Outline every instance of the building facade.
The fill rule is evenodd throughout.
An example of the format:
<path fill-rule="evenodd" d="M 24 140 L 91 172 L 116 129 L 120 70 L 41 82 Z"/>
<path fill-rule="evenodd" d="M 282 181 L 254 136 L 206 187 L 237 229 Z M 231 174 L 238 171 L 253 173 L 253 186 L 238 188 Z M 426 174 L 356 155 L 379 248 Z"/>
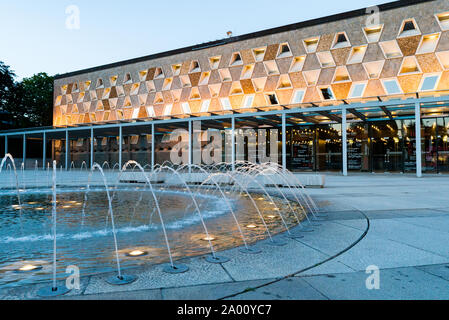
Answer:
<path fill-rule="evenodd" d="M 241 135 L 245 147 L 237 149 L 233 146 L 230 160 L 262 161 L 263 156 L 250 159 L 249 151 L 254 140 L 250 136 L 255 133 L 258 140 L 262 139 L 258 130 L 265 129 L 278 135 L 279 163 L 292 171 L 387 172 L 449 173 L 449 98 L 449 3 L 444 0 L 428 1 L 399 1 L 372 8 L 354 11 L 163 53 L 57 76 L 54 87 L 53 128 L 23 132 L 9 132 L 3 140 L 7 151 L 7 139 L 21 139 L 23 146 L 22 158 L 26 159 L 26 139 L 45 139 L 43 162 L 52 157 L 65 166 L 107 162 L 121 164 L 131 159 L 153 166 L 167 161 L 175 143 L 167 138 L 174 130 L 185 129 L 190 133 L 188 162 L 194 158 L 192 122 L 201 121 L 201 128 L 216 130 L 231 138 L 222 141 L 234 145 Z M 266 145 L 271 144 L 266 134 Z"/>

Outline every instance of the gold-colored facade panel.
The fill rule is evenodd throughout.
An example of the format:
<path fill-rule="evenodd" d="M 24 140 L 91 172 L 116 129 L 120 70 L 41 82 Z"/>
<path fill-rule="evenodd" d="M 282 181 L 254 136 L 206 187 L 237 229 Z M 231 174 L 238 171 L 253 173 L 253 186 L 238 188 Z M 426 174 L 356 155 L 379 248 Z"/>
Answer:
<path fill-rule="evenodd" d="M 319 103 L 326 99 L 320 92 L 323 87 L 332 89 L 333 99 L 349 99 L 354 83 L 366 83 L 363 98 L 387 95 L 384 82 L 396 79 L 404 93 L 419 92 L 423 76 L 435 74 L 440 75 L 437 90 L 449 90 L 449 71 L 444 71 L 449 65 L 449 55 L 444 52 L 449 50 L 449 32 L 444 21 L 439 23 L 440 31 L 435 28 L 437 14 L 449 11 L 449 3 L 441 0 L 436 0 L 435 5 L 430 2 L 391 10 L 383 14 L 382 18 L 387 20 L 380 25 L 371 27 L 367 36 L 364 16 L 331 22 L 326 32 L 326 25 L 318 25 L 247 40 L 241 40 L 218 46 L 121 66 L 57 79 L 55 83 L 53 120 L 55 126 L 127 119 L 183 115 L 190 113 L 219 112 L 223 110 L 262 107 L 278 104 L 291 104 L 295 91 L 300 90 L 304 91 L 303 103 L 311 102 Z M 414 20 L 419 33 L 409 36 L 400 30 L 403 23 L 419 15 L 419 19 Z M 354 54 L 361 47 L 364 51 L 356 59 L 350 59 Z M 329 64 L 320 62 L 318 55 L 333 61 Z M 431 43 L 429 36 L 438 35 L 438 43 Z"/>

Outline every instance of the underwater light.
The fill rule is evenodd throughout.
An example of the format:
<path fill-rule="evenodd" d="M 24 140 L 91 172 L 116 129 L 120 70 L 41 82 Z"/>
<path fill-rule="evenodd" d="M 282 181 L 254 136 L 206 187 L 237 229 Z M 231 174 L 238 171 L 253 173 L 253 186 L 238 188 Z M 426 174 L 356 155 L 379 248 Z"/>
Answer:
<path fill-rule="evenodd" d="M 67 205 L 66 205 L 61 208 L 67 209 L 65 208 L 70 208 L 73 206 Z"/>
<path fill-rule="evenodd" d="M 269 215 L 267 216 L 269 219 L 273 219 L 277 217 L 274 215 Z"/>
<path fill-rule="evenodd" d="M 39 203 L 36 202 L 28 202 L 29 205 L 35 205 Z"/>
<path fill-rule="evenodd" d="M 35 210 L 40 211 L 44 210 L 44 208 L 40 207 L 36 208 L 35 209 Z"/>
<path fill-rule="evenodd" d="M 254 229 L 258 227 L 254 224 L 250 224 L 246 226 L 246 227 L 250 229 Z"/>
<path fill-rule="evenodd" d="M 262 198 L 258 198 L 258 200 L 265 200 L 265 198 L 261 197 Z"/>
<path fill-rule="evenodd" d="M 42 269 L 42 266 L 35 265 L 31 264 L 26 264 L 22 266 L 16 271 L 23 272 L 29 272 L 38 270 Z"/>
<path fill-rule="evenodd" d="M 139 250 L 135 250 L 133 251 L 132 251 L 126 254 L 127 256 L 131 257 L 135 257 L 144 256 L 148 254 L 148 252 L 143 251 Z"/>
<path fill-rule="evenodd" d="M 212 241 L 216 240 L 216 238 L 212 236 L 207 237 L 207 236 L 203 238 L 202 239 L 202 240 L 207 241 Z"/>
<path fill-rule="evenodd" d="M 12 208 L 16 210 L 20 210 L 21 208 L 21 206 L 19 205 L 12 205 Z"/>

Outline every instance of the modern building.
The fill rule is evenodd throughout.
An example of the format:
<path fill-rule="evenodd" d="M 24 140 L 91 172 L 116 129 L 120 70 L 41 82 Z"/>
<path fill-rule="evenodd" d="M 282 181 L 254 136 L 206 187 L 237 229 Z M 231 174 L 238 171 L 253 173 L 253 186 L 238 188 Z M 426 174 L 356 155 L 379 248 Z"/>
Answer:
<path fill-rule="evenodd" d="M 174 130 L 182 128 L 190 131 L 188 162 L 193 159 L 192 129 L 194 121 L 201 121 L 201 128 L 219 130 L 231 145 L 231 159 L 248 160 L 248 151 L 254 141 L 248 133 L 267 128 L 278 135 L 279 163 L 292 171 L 341 172 L 391 172 L 442 173 L 449 172 L 449 2 L 445 0 L 427 1 L 398 1 L 367 9 L 358 10 L 148 56 L 57 76 L 54 85 L 53 128 L 0 132 L 6 153 L 12 140 L 21 143 L 23 151 L 13 156 L 26 159 L 28 139 L 43 139 L 43 156 L 39 163 L 44 165 L 51 158 L 68 169 L 72 163 L 79 168 L 83 162 L 87 164 L 108 162 L 121 164 L 131 159 L 150 166 L 167 161 L 173 144 L 167 137 Z M 243 141 L 247 145 L 238 152 L 232 142 L 240 135 L 246 137 Z"/>

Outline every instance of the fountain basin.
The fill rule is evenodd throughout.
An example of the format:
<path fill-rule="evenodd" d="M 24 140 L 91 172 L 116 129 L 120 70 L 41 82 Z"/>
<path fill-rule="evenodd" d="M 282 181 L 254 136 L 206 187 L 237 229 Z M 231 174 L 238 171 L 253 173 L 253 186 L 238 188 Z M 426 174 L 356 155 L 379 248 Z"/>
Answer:
<path fill-rule="evenodd" d="M 15 190 L 1 190 L 0 196 L 0 287 L 9 287 L 49 281 L 52 275 L 51 263 L 52 259 L 51 189 L 40 188 L 21 191 L 22 206 L 21 215 L 17 207 L 17 199 Z M 103 186 L 90 186 L 87 196 L 85 187 L 58 188 L 57 208 L 58 280 L 67 277 L 65 271 L 68 266 L 78 266 L 81 276 L 116 271 L 113 237 L 106 193 Z M 206 188 L 197 188 L 191 191 L 200 209 L 209 233 L 209 239 L 205 233 L 200 217 L 192 201 L 192 195 L 184 188 L 166 185 L 159 188 L 155 187 L 155 192 L 164 220 L 173 257 L 176 260 L 184 257 L 210 254 L 210 241 L 217 252 L 242 245 L 243 241 L 229 208 L 222 196 L 214 189 Z M 155 209 L 155 203 L 149 188 L 144 185 L 133 186 L 120 184 L 117 188 L 110 188 L 116 227 L 120 262 L 123 270 L 138 266 L 165 263 L 169 261 L 160 221 Z M 261 219 L 249 197 L 226 191 L 226 196 L 248 243 L 253 243 L 267 237 L 266 229 L 263 228 Z M 289 228 L 297 223 L 296 215 L 279 199 L 276 203 L 277 207 L 262 194 L 252 194 L 255 203 L 266 220 L 269 231 L 275 234 L 286 230 L 279 215 L 280 210 Z M 32 268 L 27 272 L 16 272 L 28 261 L 31 266 L 35 261 L 40 268 Z M 295 206 L 296 214 L 301 213 L 301 207 Z M 258 228 L 245 228 L 255 224 Z M 143 254 L 129 254 L 139 251 Z"/>

